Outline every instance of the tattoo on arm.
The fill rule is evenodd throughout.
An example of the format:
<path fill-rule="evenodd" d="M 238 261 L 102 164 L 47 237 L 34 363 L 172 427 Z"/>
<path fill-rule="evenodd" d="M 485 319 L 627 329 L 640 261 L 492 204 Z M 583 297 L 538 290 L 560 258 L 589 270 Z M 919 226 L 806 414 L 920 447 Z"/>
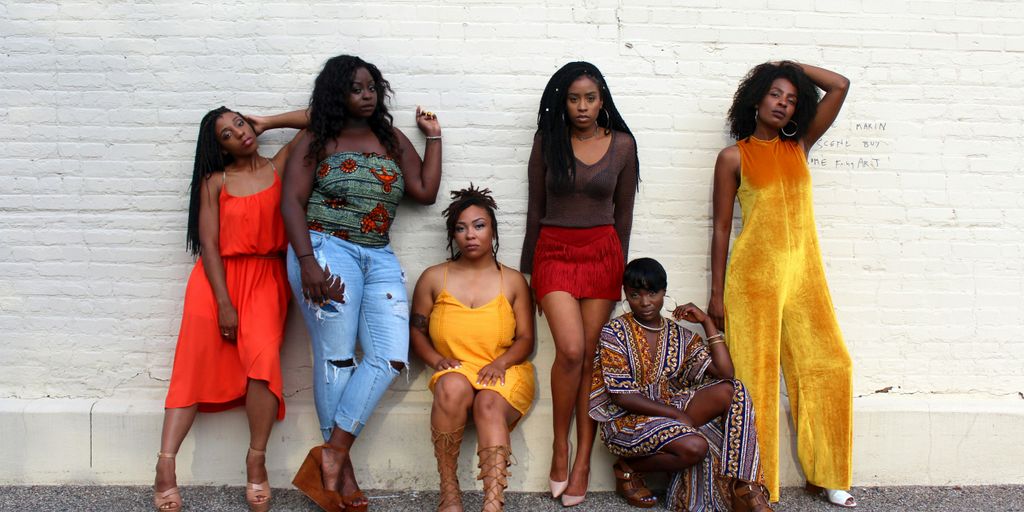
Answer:
<path fill-rule="evenodd" d="M 411 316 L 410 321 L 410 325 L 421 332 L 425 335 L 428 335 L 429 326 L 429 322 L 426 316 L 416 313 Z"/>

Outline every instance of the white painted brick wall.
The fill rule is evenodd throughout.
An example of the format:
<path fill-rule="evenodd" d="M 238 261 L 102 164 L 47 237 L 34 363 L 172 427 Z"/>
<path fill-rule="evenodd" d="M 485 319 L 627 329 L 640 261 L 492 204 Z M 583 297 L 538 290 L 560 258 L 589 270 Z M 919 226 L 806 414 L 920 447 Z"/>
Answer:
<path fill-rule="evenodd" d="M 1024 391 L 1024 127 L 1024 4 L 1014 1 L 786 0 L 704 1 L 646 0 L 376 2 L 147 2 L 7 0 L 0 8 L 0 255 L 0 398 L 163 398 L 171 364 L 185 282 L 193 263 L 183 249 L 187 196 L 198 120 L 206 110 L 224 104 L 244 112 L 267 113 L 302 107 L 324 59 L 346 51 L 378 64 L 398 93 L 393 106 L 397 124 L 422 148 L 411 114 L 418 103 L 437 111 L 445 130 L 444 190 L 435 207 L 403 206 L 394 231 L 395 248 L 413 281 L 424 267 L 444 258 L 441 212 L 449 189 L 475 182 L 497 192 L 505 262 L 517 263 L 525 213 L 526 166 L 540 93 L 549 75 L 568 59 L 589 59 L 602 69 L 639 143 L 643 184 L 638 198 L 631 256 L 654 255 L 670 267 L 670 295 L 704 305 L 708 293 L 711 171 L 717 151 L 728 143 L 723 120 L 739 78 L 760 61 L 788 58 L 824 65 L 850 77 L 854 86 L 835 126 L 812 153 L 818 225 L 833 296 L 853 359 L 857 395 L 891 387 L 891 393 L 1014 396 Z M 308 352 L 300 324 L 292 319 L 284 355 L 286 393 L 308 398 Z M 397 385 L 421 396 L 425 380 L 418 367 L 413 382 Z M 278 132 L 262 138 L 267 155 L 289 136 Z"/>

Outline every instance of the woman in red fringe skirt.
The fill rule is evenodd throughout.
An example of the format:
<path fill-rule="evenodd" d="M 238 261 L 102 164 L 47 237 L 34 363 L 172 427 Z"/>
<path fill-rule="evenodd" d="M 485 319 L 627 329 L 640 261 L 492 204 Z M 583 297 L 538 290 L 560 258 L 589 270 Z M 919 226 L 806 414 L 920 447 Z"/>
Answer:
<path fill-rule="evenodd" d="M 526 236 L 519 270 L 532 275 L 531 283 L 541 314 L 546 315 L 557 350 L 551 373 L 553 430 L 553 453 L 549 478 L 553 498 L 561 498 L 563 506 L 573 506 L 583 502 L 589 481 L 590 456 L 597 426 L 587 413 L 593 360 L 600 331 L 620 297 L 620 287 L 631 227 L 633 205 L 639 179 L 636 142 L 613 102 L 602 73 L 593 65 L 585 62 L 572 62 L 562 67 L 550 79 L 541 98 L 537 130 L 529 163 L 529 198 Z M 576 436 L 578 450 L 570 470 L 570 427 L 574 415 L 577 423 Z"/>

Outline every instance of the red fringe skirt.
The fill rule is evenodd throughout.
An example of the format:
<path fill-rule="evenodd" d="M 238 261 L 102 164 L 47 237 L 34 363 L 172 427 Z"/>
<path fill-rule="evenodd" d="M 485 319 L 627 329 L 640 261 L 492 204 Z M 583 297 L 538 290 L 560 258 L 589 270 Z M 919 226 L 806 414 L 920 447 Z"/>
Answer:
<path fill-rule="evenodd" d="M 620 301 L 624 260 L 620 240 L 612 224 L 587 228 L 571 228 L 542 225 L 535 250 L 532 280 L 531 284 L 538 302 L 548 293 L 555 291 L 565 291 L 577 299 L 590 298 Z"/>

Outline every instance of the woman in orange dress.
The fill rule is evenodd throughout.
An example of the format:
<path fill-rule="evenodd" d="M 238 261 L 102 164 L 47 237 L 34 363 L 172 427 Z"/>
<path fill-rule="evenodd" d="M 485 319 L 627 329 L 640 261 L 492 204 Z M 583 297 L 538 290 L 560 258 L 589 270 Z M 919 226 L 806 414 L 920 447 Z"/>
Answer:
<path fill-rule="evenodd" d="M 440 512 L 463 511 L 457 472 L 457 464 L 464 427 L 471 413 L 477 428 L 480 478 L 484 487 L 484 511 L 503 511 L 510 455 L 510 431 L 529 409 L 533 401 L 535 385 L 534 368 L 526 359 L 533 351 L 533 314 L 531 293 L 524 277 L 518 272 L 497 262 L 498 236 L 494 202 L 489 190 L 471 187 L 452 193 L 453 201 L 445 211 L 451 260 L 426 269 L 418 281 L 413 296 L 410 336 L 413 351 L 435 371 L 429 385 L 434 394 L 431 416 L 432 437 L 441 481 Z"/>
<path fill-rule="evenodd" d="M 279 355 L 288 303 L 287 281 L 283 257 L 287 242 L 280 213 L 281 182 L 279 174 L 296 139 L 288 143 L 271 159 L 259 155 L 257 137 L 263 130 L 280 127 L 303 128 L 307 124 L 305 110 L 268 117 L 248 117 L 223 107 L 207 112 L 200 125 L 192 182 L 186 246 L 198 258 L 187 285 L 182 319 L 167 398 L 154 489 L 154 505 L 158 511 L 180 511 L 183 502 L 176 486 L 174 459 L 198 412 L 214 412 L 245 405 L 250 427 L 250 447 L 246 457 L 247 476 L 246 499 L 252 510 L 269 510 L 270 494 L 265 465 L 265 450 L 274 419 L 282 419 L 285 413 Z"/>

